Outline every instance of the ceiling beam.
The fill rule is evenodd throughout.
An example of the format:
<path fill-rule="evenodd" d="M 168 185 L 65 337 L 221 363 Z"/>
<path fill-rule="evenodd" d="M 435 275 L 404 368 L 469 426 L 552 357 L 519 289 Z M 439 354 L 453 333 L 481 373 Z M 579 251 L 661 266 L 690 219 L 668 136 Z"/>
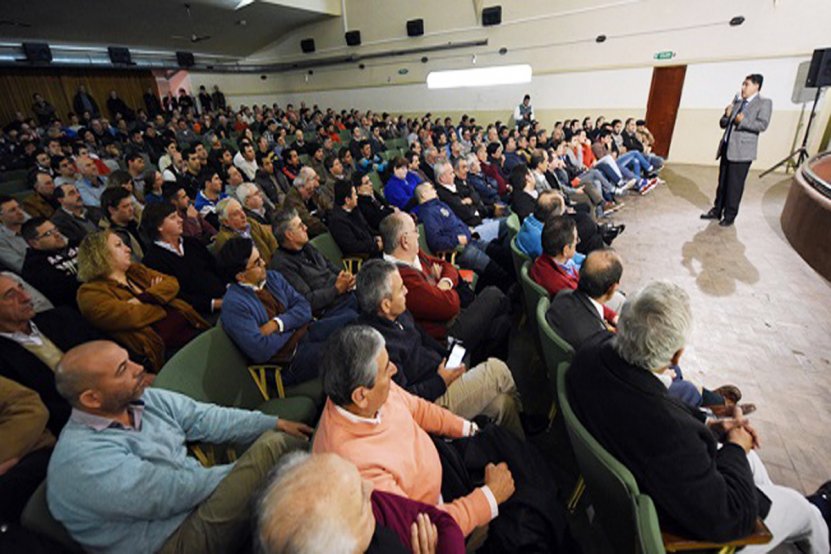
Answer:
<path fill-rule="evenodd" d="M 340 16 L 342 12 L 340 0 L 257 0 L 258 2 L 268 4 L 298 9 L 318 13 L 323 15 Z"/>

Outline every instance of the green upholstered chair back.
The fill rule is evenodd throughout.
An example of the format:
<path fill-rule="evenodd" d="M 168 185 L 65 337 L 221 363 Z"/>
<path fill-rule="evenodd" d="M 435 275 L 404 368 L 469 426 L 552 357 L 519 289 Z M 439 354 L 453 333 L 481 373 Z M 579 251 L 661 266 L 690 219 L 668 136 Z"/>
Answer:
<path fill-rule="evenodd" d="M 418 224 L 419 240 L 419 245 L 421 250 L 428 255 L 433 255 L 427 243 L 426 237 L 426 233 L 425 228 L 423 224 Z"/>
<path fill-rule="evenodd" d="M 45 536 L 55 541 L 65 547 L 67 551 L 74 553 L 80 553 L 84 552 L 79 544 L 74 541 L 64 526 L 54 518 L 49 510 L 46 498 L 46 481 L 43 481 L 35 491 L 27 503 L 21 516 L 21 524 L 27 529 Z"/>
<path fill-rule="evenodd" d="M 588 431 L 579 420 L 570 405 L 564 380 L 570 368 L 564 364 L 558 374 L 558 391 L 559 409 L 563 416 L 568 435 L 595 511 L 596 520 L 604 531 L 615 552 L 621 554 L 638 553 L 641 549 L 638 525 L 637 500 L 641 495 L 637 484 L 631 472 L 610 454 Z"/>
<path fill-rule="evenodd" d="M 533 263 L 533 260 L 526 254 L 520 250 L 517 244 L 516 239 L 516 234 L 510 239 L 510 245 L 512 257 L 515 273 L 518 277 L 520 274 L 522 265 L 526 262 L 530 262 Z"/>
<path fill-rule="evenodd" d="M 164 366 L 155 379 L 153 386 L 182 393 L 195 400 L 203 402 L 209 402 L 224 406 L 256 410 L 263 402 L 263 397 L 248 372 L 248 361 L 221 327 L 217 325 L 201 334 L 176 353 Z"/>
<path fill-rule="evenodd" d="M 382 198 L 384 198 L 384 185 L 381 180 L 380 175 L 375 171 L 370 171 L 368 175 L 373 186 L 373 189 L 376 195 L 378 195 Z"/>
<path fill-rule="evenodd" d="M 338 267 L 342 267 L 343 254 L 341 250 L 330 233 L 324 233 L 311 239 L 310 242 L 321 254 Z"/>
<path fill-rule="evenodd" d="M 506 225 L 509 231 L 511 238 L 517 235 L 520 229 L 521 224 L 518 215 L 515 213 L 511 213 L 506 220 Z"/>
<path fill-rule="evenodd" d="M 546 318 L 546 314 L 550 306 L 550 300 L 546 297 L 539 299 L 536 309 L 536 318 L 542 349 L 542 353 L 547 369 L 547 375 L 554 391 L 556 399 L 556 386 L 557 376 L 561 366 L 570 364 L 574 351 L 570 344 L 557 334 L 557 332 L 551 327 Z"/>
<path fill-rule="evenodd" d="M 546 290 L 535 282 L 530 276 L 531 261 L 526 261 L 522 266 L 520 270 L 520 280 L 522 288 L 527 318 L 531 329 L 534 335 L 536 335 L 536 308 L 541 298 L 548 298 L 548 294 Z M 534 336 L 535 340 L 539 337 Z"/>

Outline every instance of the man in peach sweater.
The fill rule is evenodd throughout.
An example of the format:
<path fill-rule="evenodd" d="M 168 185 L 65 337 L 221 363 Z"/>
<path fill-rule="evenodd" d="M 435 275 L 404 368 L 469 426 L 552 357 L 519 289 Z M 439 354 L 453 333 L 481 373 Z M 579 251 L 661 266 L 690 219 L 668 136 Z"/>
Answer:
<path fill-rule="evenodd" d="M 463 419 L 436 405 L 409 394 L 391 380 L 397 369 L 389 360 L 382 335 L 370 327 L 357 325 L 344 329 L 329 339 L 321 365 L 323 387 L 328 399 L 314 439 L 313 453 L 333 452 L 353 462 L 358 468 L 363 478 L 371 481 L 377 490 L 394 493 L 444 509 L 456 520 L 466 537 L 477 527 L 485 525 L 499 514 L 498 506 L 510 498 L 514 491 L 513 477 L 506 464 L 488 464 L 485 470 L 485 485 L 447 504 L 441 498 L 442 468 L 438 453 L 428 433 L 454 438 L 472 436 L 478 432 L 477 424 Z"/>

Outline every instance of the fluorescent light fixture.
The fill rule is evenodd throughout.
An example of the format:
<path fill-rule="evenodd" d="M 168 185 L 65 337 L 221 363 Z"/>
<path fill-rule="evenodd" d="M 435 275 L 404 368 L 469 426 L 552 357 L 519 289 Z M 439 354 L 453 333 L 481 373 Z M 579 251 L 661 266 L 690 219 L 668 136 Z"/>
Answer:
<path fill-rule="evenodd" d="M 430 72 L 427 77 L 427 83 L 428 89 L 435 89 L 490 86 L 531 82 L 532 76 L 532 69 L 530 65 L 523 64 L 519 65 L 512 65 L 458 70 L 436 71 Z"/>
<path fill-rule="evenodd" d="M 255 1 L 253 0 L 240 0 L 234 9 L 234 10 L 238 10 L 251 4 Z"/>

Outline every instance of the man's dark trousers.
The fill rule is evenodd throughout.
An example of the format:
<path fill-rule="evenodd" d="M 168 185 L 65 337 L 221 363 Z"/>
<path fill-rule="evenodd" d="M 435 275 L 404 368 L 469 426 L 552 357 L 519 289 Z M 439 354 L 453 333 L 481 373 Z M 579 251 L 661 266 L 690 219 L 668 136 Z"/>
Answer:
<path fill-rule="evenodd" d="M 717 214 L 722 215 L 725 220 L 733 221 L 737 215 L 751 161 L 741 162 L 728 161 L 726 154 L 726 144 L 722 143 L 720 160 L 718 186 L 714 208 Z"/>

